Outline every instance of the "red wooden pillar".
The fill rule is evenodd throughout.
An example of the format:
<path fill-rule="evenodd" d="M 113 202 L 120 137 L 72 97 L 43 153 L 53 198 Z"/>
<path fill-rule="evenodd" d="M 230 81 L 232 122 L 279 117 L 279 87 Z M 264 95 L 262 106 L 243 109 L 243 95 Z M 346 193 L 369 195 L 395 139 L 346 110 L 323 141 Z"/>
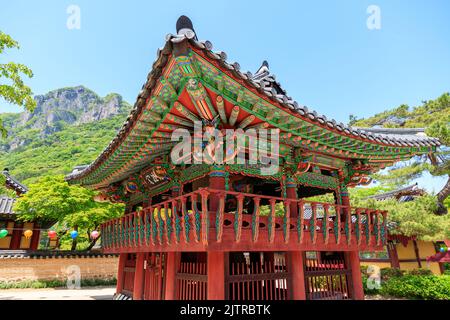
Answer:
<path fill-rule="evenodd" d="M 351 274 L 352 288 L 353 289 L 352 296 L 353 300 L 364 300 L 364 293 L 362 281 L 362 277 L 360 267 L 359 251 L 351 251 L 346 253 L 348 266 L 351 270 Z"/>
<path fill-rule="evenodd" d="M 393 268 L 400 269 L 400 264 L 399 262 L 397 250 L 396 243 L 392 241 L 389 241 L 387 245 L 388 252 L 391 263 L 391 267 Z"/>
<path fill-rule="evenodd" d="M 40 231 L 38 228 L 38 226 L 34 226 L 33 231 L 33 233 L 30 244 L 30 250 L 37 250 L 39 245 L 40 235 Z"/>
<path fill-rule="evenodd" d="M 126 253 L 122 253 L 119 255 L 118 272 L 117 277 L 116 294 L 121 293 L 122 293 L 123 288 L 124 284 L 124 271 L 125 265 L 127 258 L 128 254 Z"/>
<path fill-rule="evenodd" d="M 223 168 L 219 166 L 219 167 L 215 166 L 217 167 L 214 167 L 214 171 L 211 172 L 209 178 L 209 186 L 211 189 L 224 190 L 225 190 L 226 184 L 226 174 Z M 211 211 L 215 211 L 217 210 L 219 201 L 218 202 L 219 197 L 217 195 L 213 194 L 212 194 L 210 198 L 210 209 Z"/>
<path fill-rule="evenodd" d="M 167 255 L 166 269 L 165 294 L 165 300 L 175 300 L 176 298 L 176 275 L 179 262 L 180 254 L 181 253 L 175 252 L 168 252 Z"/>
<path fill-rule="evenodd" d="M 12 250 L 16 250 L 20 249 L 20 244 L 23 231 L 23 225 L 24 224 L 15 222 L 11 240 L 10 245 L 10 249 Z"/>
<path fill-rule="evenodd" d="M 225 300 L 225 252 L 213 251 L 208 251 L 207 254 L 207 300 Z"/>
<path fill-rule="evenodd" d="M 292 177 L 288 177 L 286 180 L 286 197 L 289 199 L 293 199 L 297 200 L 298 198 L 297 189 L 297 185 Z M 293 217 L 297 217 L 298 215 L 298 209 L 297 202 L 293 201 L 290 205 L 290 216 Z"/>
<path fill-rule="evenodd" d="M 144 269 L 145 253 L 137 253 L 136 256 L 136 263 L 134 280 L 133 291 L 133 300 L 142 300 L 143 295 L 144 283 Z"/>
<path fill-rule="evenodd" d="M 305 280 L 304 269 L 304 259 L 303 252 L 299 251 L 292 251 L 287 253 L 287 262 L 288 270 L 290 274 L 290 284 L 288 284 L 288 288 L 290 287 L 291 300 L 306 300 Z"/>

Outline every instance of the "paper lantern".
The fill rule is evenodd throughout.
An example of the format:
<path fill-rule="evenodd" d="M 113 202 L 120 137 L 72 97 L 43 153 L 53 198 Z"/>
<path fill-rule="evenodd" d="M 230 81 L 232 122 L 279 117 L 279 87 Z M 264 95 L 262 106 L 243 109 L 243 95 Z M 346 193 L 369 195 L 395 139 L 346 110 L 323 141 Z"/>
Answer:
<path fill-rule="evenodd" d="M 26 230 L 24 233 L 24 235 L 27 240 L 31 238 L 33 234 L 33 231 L 31 230 Z"/>
<path fill-rule="evenodd" d="M 441 247 L 440 250 L 441 253 L 445 253 L 446 252 L 446 248 L 445 247 Z"/>
<path fill-rule="evenodd" d="M 56 238 L 57 234 L 56 231 L 51 230 L 49 231 L 48 232 L 48 236 L 51 240 L 52 239 Z"/>
<path fill-rule="evenodd" d="M 90 237 L 91 235 L 91 239 L 95 239 L 94 240 L 98 238 L 99 236 L 99 232 L 97 231 L 92 231 Z"/>
<path fill-rule="evenodd" d="M 72 239 L 73 239 L 77 238 L 78 234 L 78 231 L 75 230 L 71 232 L 70 235 Z"/>
<path fill-rule="evenodd" d="M 0 229 L 0 239 L 6 237 L 8 235 L 8 231 L 6 229 L 2 229 L 1 231 Z"/>

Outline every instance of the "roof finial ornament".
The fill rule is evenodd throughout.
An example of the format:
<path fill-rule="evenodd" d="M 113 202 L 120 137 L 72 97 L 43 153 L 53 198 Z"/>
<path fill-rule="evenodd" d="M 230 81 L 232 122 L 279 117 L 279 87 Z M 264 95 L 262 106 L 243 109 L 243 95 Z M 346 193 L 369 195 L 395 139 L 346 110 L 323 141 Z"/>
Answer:
<path fill-rule="evenodd" d="M 186 37 L 191 39 L 195 37 L 195 39 L 197 39 L 193 25 L 193 24 L 189 17 L 183 15 L 178 18 L 176 25 L 176 30 L 178 35 L 186 35 Z"/>

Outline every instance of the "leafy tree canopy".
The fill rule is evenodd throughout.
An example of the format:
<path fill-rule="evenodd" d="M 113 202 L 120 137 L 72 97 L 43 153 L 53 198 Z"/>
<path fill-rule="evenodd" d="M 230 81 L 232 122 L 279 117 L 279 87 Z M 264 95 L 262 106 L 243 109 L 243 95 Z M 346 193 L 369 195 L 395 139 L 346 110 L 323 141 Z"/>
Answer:
<path fill-rule="evenodd" d="M 8 63 L 0 63 L 0 97 L 10 103 L 25 107 L 26 110 L 33 111 L 36 105 L 36 102 L 33 98 L 31 89 L 25 85 L 22 79 L 22 74 L 30 78 L 33 77 L 33 72 L 26 66 L 22 64 L 11 62 Z M 0 55 L 7 49 L 15 48 L 19 50 L 19 43 L 8 35 L 0 31 Z M 7 135 L 7 131 L 3 126 L 3 124 L 0 118 L 0 134 L 4 139 Z"/>
<path fill-rule="evenodd" d="M 370 127 L 377 126 L 403 128 L 424 128 L 427 135 L 439 138 L 443 145 L 436 154 L 416 157 L 411 161 L 398 164 L 392 168 L 386 173 L 377 174 L 372 177 L 383 183 L 387 183 L 392 185 L 401 186 L 421 176 L 423 172 L 427 171 L 436 176 L 450 175 L 450 93 L 445 93 L 436 99 L 427 101 L 423 101 L 422 105 L 412 108 L 406 105 L 403 105 L 395 109 L 383 112 L 367 119 L 358 119 L 354 116 L 350 116 L 350 125 L 361 127 Z M 443 214 L 447 212 L 444 202 L 450 194 L 450 177 L 443 188 L 437 195 L 437 202 L 436 213 Z"/>
<path fill-rule="evenodd" d="M 20 219 L 26 221 L 30 221 L 37 220 L 46 222 L 57 223 L 56 230 L 62 232 L 61 236 L 71 229 L 79 230 L 79 233 L 89 233 L 99 227 L 100 224 L 114 218 L 121 216 L 124 211 L 123 205 L 107 203 L 101 203 L 94 201 L 95 192 L 77 185 L 70 185 L 64 180 L 64 176 L 60 175 L 41 178 L 35 183 L 29 185 L 29 191 L 18 199 L 15 204 L 14 209 L 19 215 Z"/>

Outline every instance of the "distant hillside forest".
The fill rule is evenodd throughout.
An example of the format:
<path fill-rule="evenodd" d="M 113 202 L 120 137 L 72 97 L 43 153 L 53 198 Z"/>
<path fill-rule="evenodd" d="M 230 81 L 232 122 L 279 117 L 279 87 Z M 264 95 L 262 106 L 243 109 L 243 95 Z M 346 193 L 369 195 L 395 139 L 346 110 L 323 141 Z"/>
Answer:
<path fill-rule="evenodd" d="M 350 118 L 349 125 L 359 127 L 371 127 L 378 126 L 392 128 L 426 128 L 431 126 L 436 123 L 444 123 L 448 125 L 450 122 L 450 93 L 445 93 L 434 100 L 423 101 L 421 105 L 412 108 L 407 105 L 402 105 L 397 108 L 380 113 L 366 119 L 359 119 L 355 116 L 351 114 Z"/>
<path fill-rule="evenodd" d="M 79 87 L 58 89 L 43 96 L 36 96 L 37 107 L 33 115 L 26 112 L 20 113 L 8 113 L 0 114 L 0 118 L 8 132 L 8 137 L 0 140 L 0 169 L 8 168 L 14 176 L 25 184 L 36 182 L 40 177 L 70 173 L 75 166 L 90 163 L 99 155 L 114 137 L 123 124 L 131 108 L 129 104 L 123 101 L 121 95 L 111 94 L 102 99 L 92 91 L 84 87 Z"/>

